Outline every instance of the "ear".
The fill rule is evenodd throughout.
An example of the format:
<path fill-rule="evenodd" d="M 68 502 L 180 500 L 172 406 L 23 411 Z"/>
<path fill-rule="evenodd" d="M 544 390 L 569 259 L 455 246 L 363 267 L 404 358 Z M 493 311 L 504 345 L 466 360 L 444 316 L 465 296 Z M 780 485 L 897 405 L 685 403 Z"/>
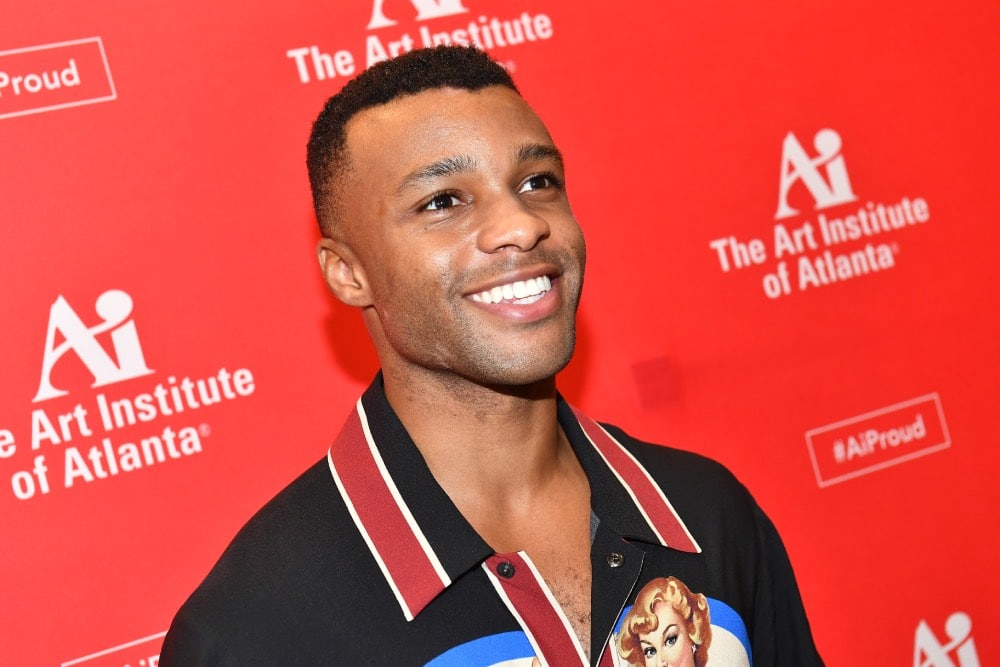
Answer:
<path fill-rule="evenodd" d="M 358 307 L 368 306 L 372 303 L 364 271 L 348 246 L 331 238 L 323 237 L 317 245 L 317 255 L 322 273 L 329 288 L 338 299 L 348 305 Z"/>

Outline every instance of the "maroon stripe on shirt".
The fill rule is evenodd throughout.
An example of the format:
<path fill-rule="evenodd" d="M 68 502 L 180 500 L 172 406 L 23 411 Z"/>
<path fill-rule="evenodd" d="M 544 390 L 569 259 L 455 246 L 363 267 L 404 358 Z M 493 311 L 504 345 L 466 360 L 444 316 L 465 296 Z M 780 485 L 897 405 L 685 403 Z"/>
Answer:
<path fill-rule="evenodd" d="M 665 546 L 686 552 L 699 553 L 700 549 L 688 533 L 686 528 L 665 497 L 646 472 L 619 443 L 598 424 L 587 416 L 573 408 L 574 413 L 587 436 L 631 492 L 653 528 L 662 537 Z"/>
<path fill-rule="evenodd" d="M 612 653 L 618 651 L 614 637 L 613 635 L 604 649 L 599 662 L 599 667 L 616 667 Z"/>
<path fill-rule="evenodd" d="M 442 591 L 446 585 L 407 518 L 401 505 L 402 500 L 395 497 L 374 458 L 364 433 L 357 409 L 346 422 L 330 449 L 330 458 L 342 485 L 346 502 L 353 508 L 351 513 L 358 527 L 384 566 L 383 570 L 401 603 L 407 618 L 411 619 Z"/>
<path fill-rule="evenodd" d="M 567 665 L 588 665 L 574 632 L 548 588 L 526 557 L 520 553 L 509 553 L 492 555 L 483 565 L 494 586 L 529 638 L 534 647 L 540 652 L 538 656 L 542 663 L 551 667 L 563 667 Z"/>

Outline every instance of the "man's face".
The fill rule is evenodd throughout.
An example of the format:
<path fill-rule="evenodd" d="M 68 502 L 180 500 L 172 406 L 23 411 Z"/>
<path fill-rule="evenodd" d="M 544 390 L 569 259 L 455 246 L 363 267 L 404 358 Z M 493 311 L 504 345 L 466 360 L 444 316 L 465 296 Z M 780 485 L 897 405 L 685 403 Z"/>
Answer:
<path fill-rule="evenodd" d="M 364 313 L 384 367 L 423 369 L 458 376 L 482 385 L 522 385 L 551 377 L 568 362 L 574 345 L 574 319 L 583 277 L 585 250 L 582 234 L 571 212 L 565 189 L 563 163 L 544 125 L 518 94 L 504 87 L 496 86 L 473 92 L 445 88 L 420 92 L 359 113 L 347 124 L 347 148 L 351 168 L 342 180 L 343 240 L 350 248 L 365 287 Z"/>

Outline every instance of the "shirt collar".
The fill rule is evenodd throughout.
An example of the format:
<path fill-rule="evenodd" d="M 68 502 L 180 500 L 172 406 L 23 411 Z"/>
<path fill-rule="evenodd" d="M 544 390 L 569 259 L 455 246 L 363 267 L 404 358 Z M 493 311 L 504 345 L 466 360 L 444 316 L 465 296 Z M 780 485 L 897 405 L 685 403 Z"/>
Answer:
<path fill-rule="evenodd" d="M 423 458 L 385 397 L 380 374 L 359 400 L 328 452 L 328 463 L 335 482 L 356 525 L 391 588 L 407 620 L 412 620 L 424 607 L 455 580 L 495 553 L 462 515 L 435 480 Z M 655 543 L 690 552 L 701 551 L 666 497 L 631 453 L 599 424 L 572 408 L 559 397 L 558 418 L 591 483 L 592 508 L 599 519 L 623 537 Z"/>

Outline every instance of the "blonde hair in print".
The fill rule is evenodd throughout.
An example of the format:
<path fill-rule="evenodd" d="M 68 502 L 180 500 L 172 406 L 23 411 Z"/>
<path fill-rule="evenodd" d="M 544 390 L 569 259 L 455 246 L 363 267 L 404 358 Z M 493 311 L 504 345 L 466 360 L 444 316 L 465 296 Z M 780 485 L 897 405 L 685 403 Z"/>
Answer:
<path fill-rule="evenodd" d="M 681 580 L 671 577 L 653 579 L 642 588 L 636 597 L 635 603 L 623 621 L 618 640 L 619 655 L 631 665 L 643 665 L 643 650 L 638 636 L 656 630 L 660 622 L 653 608 L 660 602 L 668 603 L 684 621 L 684 630 L 694 645 L 694 660 L 696 667 L 704 667 L 707 661 L 711 637 L 710 616 L 706 597 L 702 594 L 694 594 Z"/>

